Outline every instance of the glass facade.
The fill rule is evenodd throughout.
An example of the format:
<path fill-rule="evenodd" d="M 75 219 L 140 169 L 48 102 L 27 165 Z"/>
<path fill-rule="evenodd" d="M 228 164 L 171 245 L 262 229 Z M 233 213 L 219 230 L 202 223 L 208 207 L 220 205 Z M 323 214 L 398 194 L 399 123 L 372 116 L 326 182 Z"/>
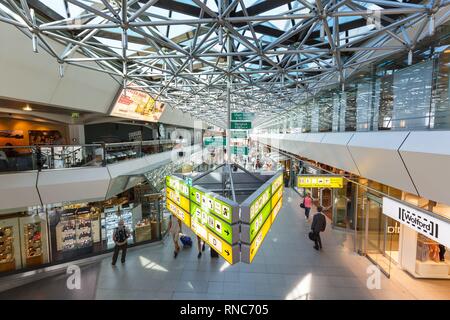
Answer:
<path fill-rule="evenodd" d="M 450 25 L 444 25 L 432 39 L 414 50 L 412 64 L 408 65 L 408 54 L 404 53 L 395 55 L 371 66 L 347 78 L 344 88 L 336 84 L 322 89 L 300 103 L 284 115 L 283 119 L 297 119 L 293 121 L 287 121 L 273 122 L 258 128 L 261 132 L 278 133 L 360 131 L 395 130 L 411 130 L 450 129 L 450 83 L 449 78 L 450 66 Z"/>
<path fill-rule="evenodd" d="M 0 221 L 0 274 L 8 274 L 17 270 L 26 270 L 45 265 L 59 263 L 84 258 L 110 251 L 115 247 L 111 236 L 120 219 L 124 220 L 125 224 L 132 234 L 127 243 L 133 245 L 160 240 L 167 231 L 169 212 L 165 210 L 163 194 L 155 191 L 150 185 L 142 184 L 106 201 L 96 202 L 70 203 L 64 203 L 33 207 L 28 208 L 28 212 L 20 212 L 3 215 Z"/>

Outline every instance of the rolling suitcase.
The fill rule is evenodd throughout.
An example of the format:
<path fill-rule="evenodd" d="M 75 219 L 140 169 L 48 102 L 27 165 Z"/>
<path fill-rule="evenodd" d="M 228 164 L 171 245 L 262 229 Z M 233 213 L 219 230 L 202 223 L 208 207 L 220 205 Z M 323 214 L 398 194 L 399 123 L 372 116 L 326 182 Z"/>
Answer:
<path fill-rule="evenodd" d="M 181 236 L 180 237 L 180 241 L 182 242 L 183 246 L 193 247 L 192 246 L 192 240 L 189 236 L 183 235 Z"/>

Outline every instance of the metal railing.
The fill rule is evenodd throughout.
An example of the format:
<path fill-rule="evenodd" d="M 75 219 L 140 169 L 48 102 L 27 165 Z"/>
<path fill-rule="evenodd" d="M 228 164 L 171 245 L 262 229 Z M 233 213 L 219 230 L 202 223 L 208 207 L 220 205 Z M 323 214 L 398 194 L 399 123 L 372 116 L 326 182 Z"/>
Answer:
<path fill-rule="evenodd" d="M 119 143 L 99 143 L 80 145 L 45 145 L 23 146 L 6 146 L 0 147 L 0 172 L 14 172 L 32 170 L 39 170 L 80 167 L 96 167 L 131 159 L 139 158 L 153 154 L 169 151 L 181 145 L 181 141 L 165 140 L 152 140 L 148 141 L 129 142 Z"/>

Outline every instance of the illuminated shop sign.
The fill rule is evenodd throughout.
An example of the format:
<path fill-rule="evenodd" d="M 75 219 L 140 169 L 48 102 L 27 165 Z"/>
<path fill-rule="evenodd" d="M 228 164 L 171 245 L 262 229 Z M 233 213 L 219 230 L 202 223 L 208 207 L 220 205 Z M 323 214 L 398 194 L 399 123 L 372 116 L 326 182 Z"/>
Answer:
<path fill-rule="evenodd" d="M 450 247 L 450 223 L 444 220 L 441 220 L 423 210 L 409 206 L 401 202 L 385 197 L 383 197 L 383 214 L 388 216 L 406 226 L 411 228 L 421 234 L 445 246 Z"/>

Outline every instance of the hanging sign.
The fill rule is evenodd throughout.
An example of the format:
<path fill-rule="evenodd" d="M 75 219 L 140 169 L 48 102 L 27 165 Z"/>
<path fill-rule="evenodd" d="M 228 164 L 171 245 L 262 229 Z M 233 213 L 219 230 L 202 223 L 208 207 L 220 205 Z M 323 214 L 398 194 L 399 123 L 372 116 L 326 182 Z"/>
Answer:
<path fill-rule="evenodd" d="M 172 201 L 170 199 L 166 199 L 166 208 L 172 213 L 179 219 L 188 227 L 191 227 L 191 214 L 185 211 L 179 207 Z"/>
<path fill-rule="evenodd" d="M 249 148 L 246 146 L 231 146 L 231 152 L 232 154 L 243 155 L 248 155 L 249 153 Z"/>
<path fill-rule="evenodd" d="M 231 120 L 234 121 L 252 121 L 255 117 L 255 113 L 236 112 L 232 112 L 231 115 Z"/>
<path fill-rule="evenodd" d="M 297 177 L 297 187 L 300 188 L 343 188 L 343 176 L 321 175 L 301 175 Z"/>
<path fill-rule="evenodd" d="M 247 139 L 248 137 L 247 131 L 243 130 L 231 130 L 231 138 L 236 139 Z"/>
<path fill-rule="evenodd" d="M 215 215 L 224 220 L 230 224 L 237 222 L 233 217 L 233 207 L 211 194 L 207 194 L 203 191 L 196 187 L 190 187 L 190 199 L 198 205 L 204 210 Z"/>
<path fill-rule="evenodd" d="M 193 202 L 191 202 L 191 220 L 203 225 L 207 227 L 211 231 L 220 237 L 228 243 L 231 244 L 238 242 L 239 238 L 239 224 L 231 225 L 215 215 L 211 214 L 207 210 L 203 210 L 200 206 Z"/>
<path fill-rule="evenodd" d="M 166 186 L 167 186 L 176 191 L 180 193 L 184 196 L 189 198 L 189 186 L 180 178 L 173 176 L 166 176 Z"/>
<path fill-rule="evenodd" d="M 252 122 L 246 121 L 232 121 L 231 124 L 231 129 L 238 129 L 247 130 L 252 128 Z"/>
<path fill-rule="evenodd" d="M 229 263 L 231 264 L 239 262 L 239 245 L 232 246 L 227 243 L 213 233 L 205 226 L 200 223 L 196 220 L 193 220 L 191 227 L 192 231 L 210 246 Z"/>

